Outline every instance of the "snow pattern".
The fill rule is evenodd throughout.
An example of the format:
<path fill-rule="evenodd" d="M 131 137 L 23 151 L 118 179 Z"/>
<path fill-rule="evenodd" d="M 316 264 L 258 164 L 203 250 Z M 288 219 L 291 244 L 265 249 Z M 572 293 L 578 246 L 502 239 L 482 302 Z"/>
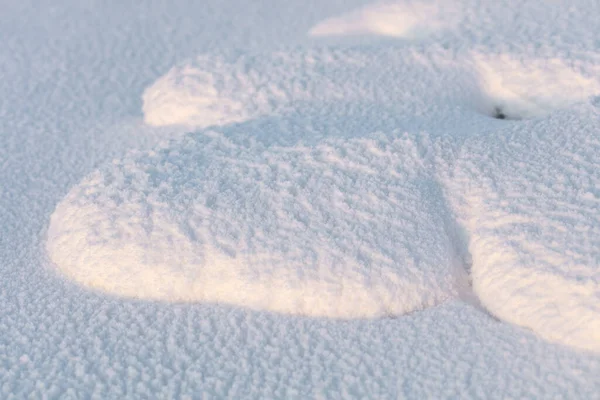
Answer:
<path fill-rule="evenodd" d="M 281 146 L 244 138 L 260 138 L 251 125 L 240 135 L 210 130 L 118 162 L 98 172 L 73 189 L 53 214 L 48 232 L 47 251 L 63 273 L 85 286 L 128 297 L 176 302 L 201 301 L 238 305 L 290 314 L 350 318 L 402 315 L 469 292 L 469 272 L 475 293 L 490 312 L 500 318 L 532 329 L 547 339 L 591 350 L 599 350 L 598 219 L 596 196 L 598 153 L 594 124 L 575 129 L 557 118 L 500 129 L 495 133 L 461 140 L 445 135 L 431 137 L 426 133 L 373 133 L 369 139 L 322 139 L 311 145 Z M 228 63 L 201 58 L 173 69 L 144 93 L 145 120 L 160 126 L 174 123 L 199 128 L 273 115 L 293 112 L 291 105 L 316 97 L 327 102 L 369 98 L 369 86 L 349 87 L 318 73 L 308 87 L 294 71 L 317 71 L 336 57 L 338 67 L 361 69 L 362 63 L 350 53 L 311 52 L 260 56 L 265 66 L 276 65 L 267 78 L 250 56 Z M 452 94 L 476 102 L 478 89 L 464 85 L 465 76 L 479 77 L 480 96 L 511 118 L 530 118 L 584 101 L 600 87 L 593 78 L 596 65 L 579 63 L 579 72 L 558 61 L 525 60 L 518 62 L 508 55 L 491 57 L 471 52 L 462 69 L 439 48 L 429 55 L 412 53 L 402 61 L 411 71 L 415 64 L 446 65 L 448 71 L 437 76 L 445 85 L 458 75 Z M 423 89 L 405 84 L 405 94 Z M 553 175 L 572 185 L 553 183 Z M 574 107 L 564 118 L 583 112 Z"/>
<path fill-rule="evenodd" d="M 316 399 L 597 398 L 600 391 L 600 352 L 598 348 L 598 243 L 599 27 L 600 2 L 593 0 L 524 1 L 439 0 L 372 3 L 367 0 L 205 1 L 93 2 L 66 0 L 38 3 L 6 0 L 0 14 L 0 276 L 0 399 L 130 399 L 149 398 Z M 307 253 L 313 269 L 298 267 Z M 232 291 L 228 284 L 253 288 Z M 199 275 L 212 279 L 212 290 Z"/>
<path fill-rule="evenodd" d="M 525 57 L 518 58 L 510 54 L 501 54 L 490 56 L 479 54 L 474 54 L 473 61 L 481 92 L 481 98 L 478 102 L 481 111 L 490 115 L 497 113 L 502 113 L 506 119 L 526 119 L 545 116 L 551 112 L 567 108 L 579 102 L 585 102 L 592 96 L 600 92 L 600 63 L 597 55 L 585 63 L 579 61 L 569 63 L 562 58 L 554 57 L 539 58 Z"/>
<path fill-rule="evenodd" d="M 470 238 L 469 248 L 473 259 L 472 271 L 474 291 L 487 309 L 501 319 L 530 328 L 547 339 L 589 350 L 600 351 L 600 112 L 588 103 L 570 112 L 561 112 L 546 119 L 528 122 L 500 130 L 490 137 L 469 143 L 463 150 L 453 172 L 452 191 L 461 196 L 454 196 Z"/>

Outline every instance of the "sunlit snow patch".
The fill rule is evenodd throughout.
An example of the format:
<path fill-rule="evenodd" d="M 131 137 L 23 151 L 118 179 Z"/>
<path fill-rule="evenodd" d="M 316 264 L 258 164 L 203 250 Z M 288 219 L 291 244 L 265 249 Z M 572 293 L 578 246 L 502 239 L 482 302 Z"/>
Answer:
<path fill-rule="evenodd" d="M 398 139 L 329 141 L 315 147 L 274 148 L 266 149 L 260 146 L 241 147 L 216 134 L 187 136 L 182 143 L 148 153 L 135 155 L 92 174 L 70 192 L 53 213 L 48 231 L 47 252 L 60 271 L 80 284 L 121 296 L 177 302 L 182 301 L 217 302 L 285 313 L 346 318 L 398 315 L 431 306 L 457 294 L 465 279 L 453 244 L 452 230 L 440 190 L 426 170 L 415 140 L 405 136 Z"/>
<path fill-rule="evenodd" d="M 477 108 L 483 113 L 496 117 L 501 114 L 507 119 L 525 119 L 543 116 L 553 111 L 559 110 L 585 100 L 592 95 L 600 93 L 600 68 L 594 65 L 585 65 L 581 63 L 570 63 L 562 59 L 556 58 L 543 59 L 539 58 L 517 57 L 507 54 L 501 55 L 478 55 L 474 56 L 476 73 L 480 88 L 480 96 L 475 100 Z"/>
<path fill-rule="evenodd" d="M 547 339 L 584 349 L 600 351 L 600 112 L 587 104 L 574 112 L 563 112 L 551 118 L 525 122 L 468 144 L 456 166 L 450 186 L 470 235 L 470 247 L 473 263 L 472 269 L 473 289 L 488 310 L 503 320 L 530 328 Z"/>
<path fill-rule="evenodd" d="M 218 125 L 233 122 L 242 121 L 248 117 L 248 113 L 242 101 L 230 93 L 225 93 L 219 90 L 215 75 L 208 71 L 196 69 L 191 66 L 173 68 L 146 90 L 143 95 L 143 109 L 145 122 L 151 125 L 160 126 L 181 124 L 185 125 L 202 126 Z"/>
<path fill-rule="evenodd" d="M 435 4 L 430 2 L 398 3 L 369 5 L 340 16 L 327 19 L 319 23 L 308 32 L 310 36 L 352 35 L 369 34 L 405 38 L 419 38 L 452 27 L 460 21 L 456 6 L 445 6 L 441 4 Z"/>
<path fill-rule="evenodd" d="M 142 96 L 144 120 L 148 125 L 159 126 L 177 125 L 199 128 L 237 123 L 262 116 L 273 114 L 286 108 L 294 101 L 307 101 L 346 98 L 348 94 L 331 82 L 333 79 L 320 73 L 314 66 L 318 64 L 321 69 L 329 69 L 332 77 L 337 75 L 330 70 L 337 68 L 339 63 L 343 66 L 343 55 L 324 51 L 320 52 L 273 53 L 251 56 L 245 55 L 231 60 L 216 56 L 201 56 L 174 67 L 145 90 Z M 311 76 L 306 76 L 308 69 Z"/>

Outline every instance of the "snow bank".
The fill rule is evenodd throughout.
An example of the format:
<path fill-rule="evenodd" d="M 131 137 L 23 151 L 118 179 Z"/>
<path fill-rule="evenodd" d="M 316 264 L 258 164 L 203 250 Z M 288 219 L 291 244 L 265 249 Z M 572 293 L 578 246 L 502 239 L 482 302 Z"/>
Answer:
<path fill-rule="evenodd" d="M 414 3 L 373 4 L 347 13 L 340 16 L 327 19 L 317 24 L 309 32 L 310 36 L 350 35 L 369 34 L 413 39 L 431 34 L 451 27 L 460 21 L 456 6 L 446 7 L 442 4 L 429 2 Z"/>
<path fill-rule="evenodd" d="M 266 148 L 259 145 L 239 146 L 216 133 L 208 136 L 198 134 L 186 137 L 181 143 L 127 158 L 91 175 L 69 193 L 51 217 L 47 245 L 48 253 L 60 271 L 80 284 L 118 295 L 175 302 L 184 301 L 219 302 L 284 313 L 346 318 L 397 315 L 429 307 L 457 294 L 465 280 L 453 241 L 449 217 L 439 187 L 422 165 L 429 162 L 419 155 L 420 140 L 409 137 L 326 141 L 316 147 Z"/>
<path fill-rule="evenodd" d="M 515 125 L 467 144 L 457 162 L 449 185 L 456 198 L 456 204 L 470 237 L 470 249 L 473 261 L 472 274 L 474 291 L 488 310 L 503 320 L 530 328 L 546 339 L 588 350 L 600 351 L 600 111 L 587 103 L 574 111 L 558 113 L 554 116 Z"/>

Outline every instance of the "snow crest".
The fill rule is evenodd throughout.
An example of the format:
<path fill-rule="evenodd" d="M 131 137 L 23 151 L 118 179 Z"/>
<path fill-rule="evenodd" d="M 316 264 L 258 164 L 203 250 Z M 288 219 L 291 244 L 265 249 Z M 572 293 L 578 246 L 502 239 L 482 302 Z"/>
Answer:
<path fill-rule="evenodd" d="M 62 272 L 80 284 L 122 296 L 169 301 L 202 301 L 224 303 L 291 314 L 345 318 L 391 316 L 422 309 L 456 295 L 465 282 L 439 186 L 423 167 L 419 141 L 410 137 L 326 141 L 315 147 L 265 148 L 261 145 L 239 146 L 217 133 L 186 136 L 181 143 L 130 157 L 95 173 L 73 189 L 58 206 L 51 219 L 47 244 L 49 256 Z"/>

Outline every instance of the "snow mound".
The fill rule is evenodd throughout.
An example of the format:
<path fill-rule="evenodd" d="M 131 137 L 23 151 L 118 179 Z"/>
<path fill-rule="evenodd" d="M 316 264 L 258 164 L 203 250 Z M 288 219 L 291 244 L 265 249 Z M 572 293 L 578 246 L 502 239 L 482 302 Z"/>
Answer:
<path fill-rule="evenodd" d="M 184 137 L 180 143 L 121 160 L 93 174 L 71 190 L 52 215 L 48 232 L 47 251 L 60 271 L 82 285 L 122 296 L 177 302 L 217 302 L 292 314 L 346 318 L 399 315 L 431 306 L 456 295 L 466 280 L 452 240 L 452 229 L 439 185 L 428 175 L 418 140 L 405 136 L 398 138 L 359 139 L 346 142 L 331 140 L 314 147 L 266 148 L 259 145 L 239 146 L 217 133 Z"/>
<path fill-rule="evenodd" d="M 550 118 L 524 122 L 467 144 L 457 162 L 450 185 L 466 229 L 470 235 L 473 289 L 488 310 L 503 320 L 529 328 L 549 340 L 588 350 L 600 352 L 600 112 L 589 104 L 568 112 L 561 112 Z"/>
<path fill-rule="evenodd" d="M 590 63 L 582 60 L 572 61 L 561 58 L 534 58 L 509 54 L 490 55 L 474 54 L 474 64 L 481 91 L 481 96 L 478 100 L 478 106 L 481 111 L 489 115 L 502 114 L 508 119 L 526 119 L 543 116 L 553 111 L 566 108 L 576 103 L 587 100 L 590 96 L 600 93 L 600 68 L 597 61 Z"/>
<path fill-rule="evenodd" d="M 457 24 L 460 20 L 455 7 L 446 7 L 442 4 L 436 4 L 428 2 L 422 3 L 389 4 L 376 4 L 367 6 L 336 17 L 326 19 L 310 29 L 309 35 L 314 36 L 349 35 L 372 34 L 377 35 L 412 39 L 422 37 L 451 27 Z"/>
<path fill-rule="evenodd" d="M 202 126 L 218 125 L 233 122 L 242 121 L 248 117 L 248 112 L 243 102 L 228 93 L 218 90 L 218 77 L 211 72 L 190 67 L 174 68 L 144 91 L 143 98 L 143 104 L 144 120 L 147 124 L 156 126 L 177 125 L 189 125 Z"/>
<path fill-rule="evenodd" d="M 329 52 L 306 52 L 276 53 L 240 56 L 232 60 L 223 57 L 210 55 L 202 56 L 174 67 L 145 90 L 142 96 L 144 120 L 147 124 L 155 126 L 181 125 L 186 127 L 199 128 L 237 123 L 262 116 L 273 114 L 283 110 L 293 102 L 318 99 L 322 100 L 345 98 L 339 86 L 332 84 L 335 69 L 344 64 L 343 55 Z M 320 72 L 312 70 L 309 78 L 306 71 L 314 68 L 315 63 L 325 70 Z M 323 71 L 330 72 L 329 76 L 323 75 Z"/>

